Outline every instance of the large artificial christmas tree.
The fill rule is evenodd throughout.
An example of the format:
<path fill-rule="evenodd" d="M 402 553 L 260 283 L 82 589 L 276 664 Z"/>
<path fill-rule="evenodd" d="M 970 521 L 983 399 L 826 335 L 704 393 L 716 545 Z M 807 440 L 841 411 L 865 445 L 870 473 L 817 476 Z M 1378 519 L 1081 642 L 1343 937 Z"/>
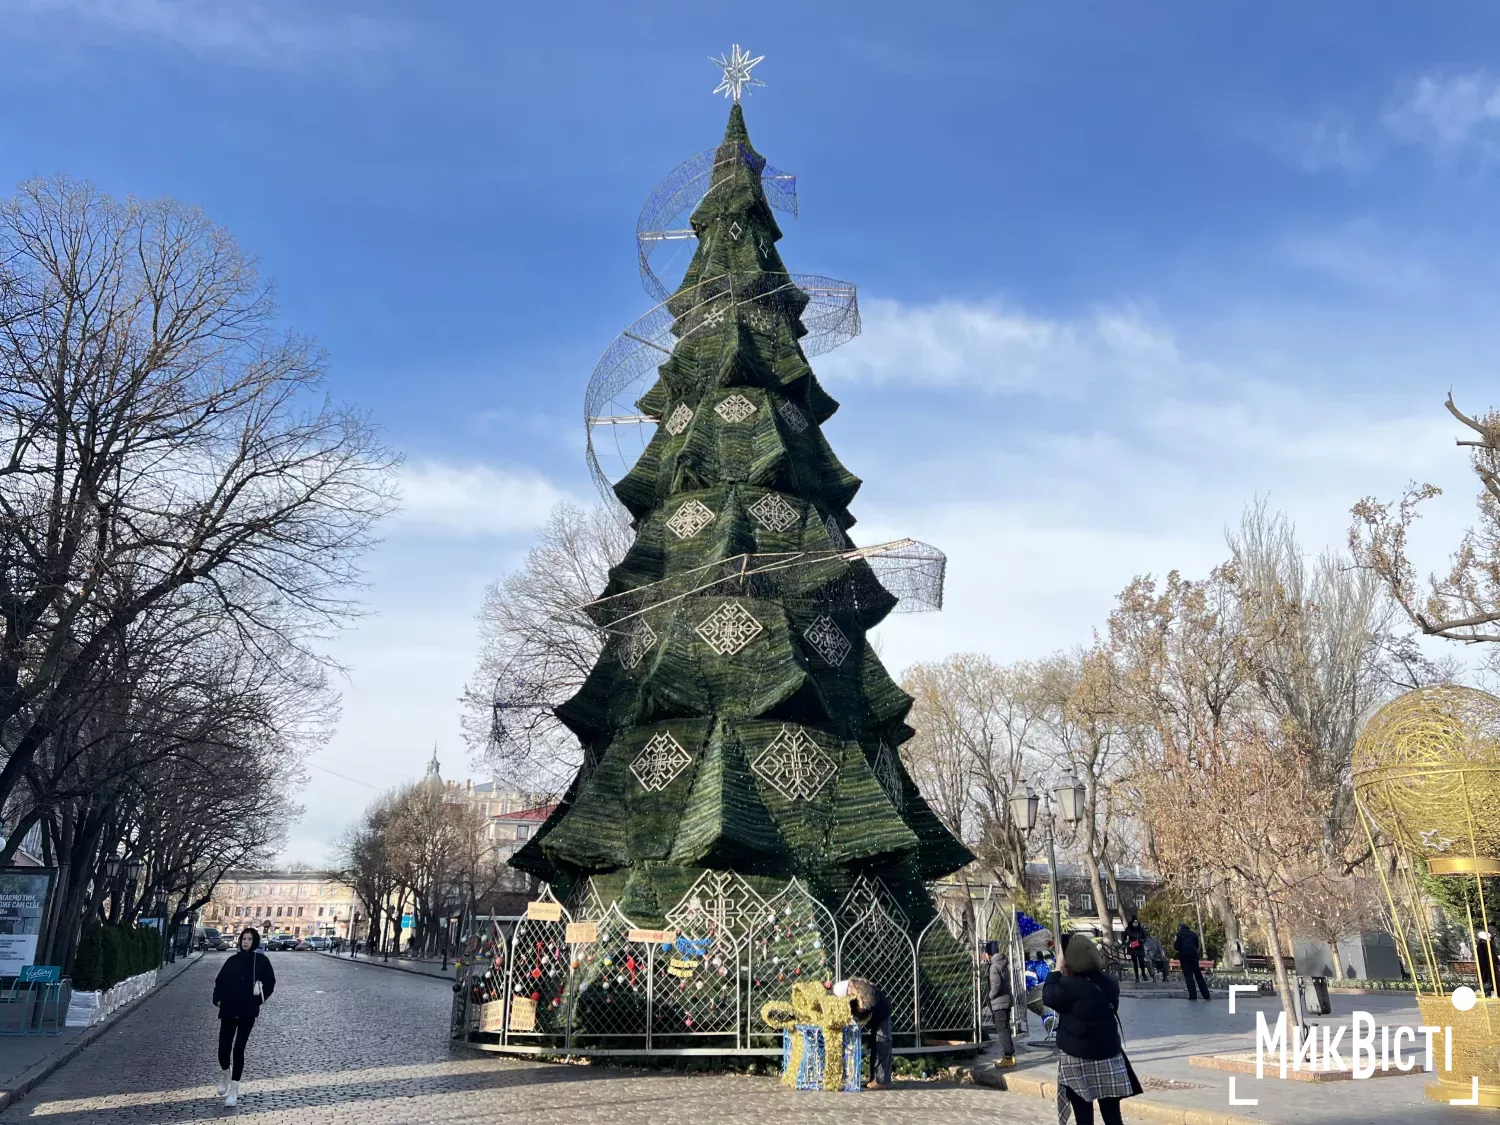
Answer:
<path fill-rule="evenodd" d="M 614 492 L 633 518 L 635 542 L 588 613 L 612 639 L 580 691 L 555 711 L 584 746 L 584 764 L 552 816 L 511 862 L 598 917 L 612 905 L 636 926 L 726 930 L 759 943 L 757 985 L 786 987 L 787 974 L 831 976 L 833 935 L 804 904 L 772 925 L 766 908 L 794 877 L 846 927 L 875 901 L 914 936 L 935 914 L 924 885 L 965 865 L 972 856 L 936 818 L 901 765 L 897 748 L 914 733 L 904 722 L 912 702 L 890 677 L 866 636 L 898 601 L 847 536 L 858 480 L 837 460 L 822 432 L 838 405 L 820 386 L 800 345 L 809 298 L 786 271 L 776 245 L 781 236 L 763 187 L 764 160 L 754 151 L 736 98 L 705 194 L 690 218 L 698 249 L 669 302 L 675 343 L 636 408 L 657 422 L 654 437 Z M 603 982 L 627 990 L 623 946 Z"/>

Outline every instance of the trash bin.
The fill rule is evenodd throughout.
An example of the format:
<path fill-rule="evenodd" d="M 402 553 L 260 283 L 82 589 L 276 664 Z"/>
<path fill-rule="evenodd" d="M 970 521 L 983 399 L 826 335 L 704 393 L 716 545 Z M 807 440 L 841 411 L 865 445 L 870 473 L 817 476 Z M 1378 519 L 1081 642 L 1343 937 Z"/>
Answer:
<path fill-rule="evenodd" d="M 1304 979 L 1304 1010 L 1311 1015 L 1331 1015 L 1331 1002 L 1327 978 L 1322 976 L 1315 976 Z"/>

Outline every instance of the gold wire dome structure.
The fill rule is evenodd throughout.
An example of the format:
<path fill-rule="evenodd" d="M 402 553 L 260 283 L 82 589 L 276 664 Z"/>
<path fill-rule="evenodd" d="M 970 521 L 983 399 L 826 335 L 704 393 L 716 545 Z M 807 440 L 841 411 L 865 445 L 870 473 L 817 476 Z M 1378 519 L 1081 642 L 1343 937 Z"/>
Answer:
<path fill-rule="evenodd" d="M 1430 1100 L 1500 1108 L 1500 1000 L 1473 993 L 1441 958 L 1435 922 L 1423 885 L 1424 875 L 1454 883 L 1468 917 L 1449 919 L 1467 931 L 1467 943 L 1475 952 L 1475 965 L 1492 956 L 1489 935 L 1496 906 L 1493 877 L 1500 874 L 1500 698 L 1472 688 L 1444 684 L 1410 692 L 1386 704 L 1367 722 L 1352 757 L 1352 779 L 1360 815 L 1373 850 L 1382 835 L 1397 854 L 1394 867 L 1379 866 L 1402 954 L 1412 973 L 1424 1025 L 1452 1028 L 1452 1068 L 1437 1070 L 1438 1080 L 1425 1088 Z"/>
<path fill-rule="evenodd" d="M 1352 762 L 1353 782 L 1363 809 L 1386 835 L 1422 856 L 1432 875 L 1500 875 L 1500 698 L 1478 690 L 1449 684 L 1411 691 L 1381 708 L 1369 721 L 1356 745 Z"/>

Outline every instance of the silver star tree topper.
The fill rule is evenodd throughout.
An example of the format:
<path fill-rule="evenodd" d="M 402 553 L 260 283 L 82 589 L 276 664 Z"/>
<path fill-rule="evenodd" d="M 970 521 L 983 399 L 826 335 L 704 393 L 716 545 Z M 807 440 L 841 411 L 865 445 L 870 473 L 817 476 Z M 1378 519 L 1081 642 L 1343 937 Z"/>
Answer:
<path fill-rule="evenodd" d="M 723 71 L 723 77 L 719 85 L 715 88 L 714 93 L 724 93 L 726 97 L 732 97 L 737 104 L 740 100 L 742 90 L 747 87 L 763 87 L 764 83 L 751 77 L 751 69 L 764 59 L 764 55 L 752 58 L 735 43 L 730 54 L 716 59 L 710 57 L 710 61 L 721 67 Z"/>

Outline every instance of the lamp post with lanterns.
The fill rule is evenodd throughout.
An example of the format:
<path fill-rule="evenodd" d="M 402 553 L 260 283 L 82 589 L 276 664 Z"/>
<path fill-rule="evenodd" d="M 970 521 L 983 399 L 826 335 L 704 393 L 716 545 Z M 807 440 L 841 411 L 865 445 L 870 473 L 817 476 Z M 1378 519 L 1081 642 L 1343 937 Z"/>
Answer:
<path fill-rule="evenodd" d="M 1022 779 L 1008 801 L 1011 820 L 1027 836 L 1036 829 L 1040 820 L 1045 830 L 1051 895 L 1052 929 L 1055 962 L 1060 962 L 1062 947 L 1061 920 L 1056 853 L 1056 814 L 1053 808 L 1054 799 L 1066 825 L 1074 828 L 1083 817 L 1087 794 L 1085 786 L 1069 771 L 1049 793 L 1039 794 Z"/>
<path fill-rule="evenodd" d="M 142 861 L 138 858 L 133 857 L 124 864 L 125 880 L 125 891 L 124 914 L 129 916 L 135 905 L 135 898 L 143 866 Z"/>
<path fill-rule="evenodd" d="M 166 960 L 168 949 L 166 917 L 167 901 L 165 894 L 161 891 L 157 891 L 153 904 L 153 914 L 160 920 L 160 931 L 162 938 L 162 962 Z"/>
<path fill-rule="evenodd" d="M 103 858 L 100 869 L 103 877 L 103 883 L 111 900 L 111 918 L 117 913 L 120 903 L 120 896 L 119 877 L 121 869 L 121 861 L 117 855 L 111 854 Z"/>

